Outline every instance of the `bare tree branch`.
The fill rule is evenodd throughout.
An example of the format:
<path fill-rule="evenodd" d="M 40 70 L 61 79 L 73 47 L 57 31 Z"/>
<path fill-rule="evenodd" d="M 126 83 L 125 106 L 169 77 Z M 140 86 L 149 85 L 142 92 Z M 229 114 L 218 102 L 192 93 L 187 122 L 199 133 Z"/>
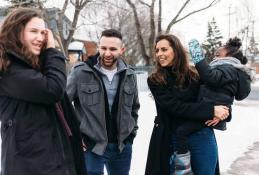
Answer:
<path fill-rule="evenodd" d="M 161 33 L 162 29 L 162 0 L 159 0 L 159 6 L 158 19 L 157 24 L 158 22 L 158 33 Z"/>
<path fill-rule="evenodd" d="M 191 0 L 186 0 L 185 2 L 180 9 L 176 15 L 171 21 L 168 26 L 166 30 L 167 34 L 169 32 L 173 24 L 175 24 L 175 22 L 181 13 L 187 5 Z"/>
<path fill-rule="evenodd" d="M 116 4 L 111 2 L 111 0 L 101 0 L 100 4 L 101 3 L 103 5 L 105 3 L 114 7 L 119 8 L 117 9 L 122 9 L 126 11 L 130 11 L 126 8 L 122 8 L 124 7 L 119 6 Z"/>
<path fill-rule="evenodd" d="M 167 33 L 169 33 L 171 29 L 172 26 L 177 23 L 190 16 L 194 14 L 207 9 L 219 2 L 221 0 L 213 0 L 210 4 L 203 8 L 196 10 L 193 11 L 182 17 L 178 19 L 178 18 L 180 14 L 188 3 L 189 3 L 190 0 L 187 0 L 183 5 L 182 7 L 177 14 L 169 24 L 167 27 L 166 32 Z"/>
<path fill-rule="evenodd" d="M 156 27 L 155 24 L 155 18 L 154 9 L 155 1 L 157 0 L 152 0 L 150 7 L 149 5 L 150 21 L 150 29 L 149 44 L 149 58 L 153 58 L 153 49 L 152 49 L 154 44 L 155 36 Z M 148 63 L 150 64 L 150 59 Z"/>
<path fill-rule="evenodd" d="M 77 28 L 78 19 L 81 11 L 87 4 L 88 3 L 92 1 L 90 0 L 70 0 L 65 0 L 62 8 L 57 14 L 57 20 L 56 18 L 58 33 L 58 37 L 57 41 L 61 40 L 62 45 L 61 45 L 63 49 L 66 56 L 68 56 L 68 47 L 71 42 L 73 38 L 74 33 Z M 65 37 L 63 32 L 64 30 L 64 23 L 65 11 L 67 10 L 69 1 L 74 7 L 74 12 L 71 26 L 69 29 L 68 35 Z"/>
<path fill-rule="evenodd" d="M 68 0 L 65 0 L 65 1 L 62 8 L 61 12 L 64 14 L 66 9 L 67 9 L 68 4 Z"/>
<path fill-rule="evenodd" d="M 62 8 L 60 12 L 58 12 L 56 21 L 57 23 L 58 35 L 60 36 L 59 39 L 63 44 L 65 41 L 65 40 L 63 36 L 63 20 L 65 13 L 66 10 L 68 5 L 68 0 L 65 0 L 65 1 Z M 65 49 L 64 52 L 65 53 L 66 53 Z M 64 48 L 64 47 L 62 44 L 63 48 Z"/>
<path fill-rule="evenodd" d="M 138 1 L 141 3 L 141 4 L 146 6 L 150 8 L 152 6 L 150 5 L 145 2 L 141 0 Z"/>
<path fill-rule="evenodd" d="M 77 6 L 76 5 L 75 1 L 74 3 L 73 0 L 70 0 L 70 2 L 73 6 Z"/>
<path fill-rule="evenodd" d="M 87 3 L 91 2 L 88 0 L 87 1 L 85 0 L 81 0 L 80 5 L 81 9 L 85 7 Z"/>

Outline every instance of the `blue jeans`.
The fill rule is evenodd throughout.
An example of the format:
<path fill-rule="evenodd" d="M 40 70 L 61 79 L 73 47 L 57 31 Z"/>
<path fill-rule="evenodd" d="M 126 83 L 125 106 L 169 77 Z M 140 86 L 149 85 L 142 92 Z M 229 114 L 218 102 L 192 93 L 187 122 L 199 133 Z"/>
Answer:
<path fill-rule="evenodd" d="M 94 153 L 89 150 L 84 153 L 86 164 L 88 175 L 103 175 L 104 173 L 104 166 L 105 164 L 108 174 L 109 175 L 129 175 L 130 165 L 131 165 L 132 149 L 132 144 L 128 143 L 120 154 L 117 144 L 108 144 L 105 151 L 103 155 L 98 155 Z"/>
<path fill-rule="evenodd" d="M 195 175 L 214 175 L 215 173 L 217 163 L 218 159 L 218 149 L 213 129 L 209 127 L 201 129 L 201 130 L 190 135 L 188 139 L 188 146 L 191 153 L 191 163 L 192 169 Z M 175 151 L 175 145 L 177 141 L 176 142 L 175 136 L 173 136 L 172 143 L 172 153 L 176 152 Z M 174 164 L 175 163 L 171 162 L 170 163 L 171 172 L 174 171 Z"/>

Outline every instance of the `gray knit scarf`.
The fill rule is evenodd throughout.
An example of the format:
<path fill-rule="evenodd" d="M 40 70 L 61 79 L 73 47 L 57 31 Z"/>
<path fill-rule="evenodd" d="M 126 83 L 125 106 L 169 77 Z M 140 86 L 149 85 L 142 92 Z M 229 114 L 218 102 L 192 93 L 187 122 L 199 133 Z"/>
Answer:
<path fill-rule="evenodd" d="M 218 57 L 214 59 L 209 65 L 213 68 L 214 68 L 221 65 L 228 64 L 229 64 L 238 69 L 244 72 L 249 76 L 251 81 L 254 82 L 256 80 L 255 75 L 255 70 L 245 65 L 241 64 L 241 62 L 237 59 L 233 57 Z"/>

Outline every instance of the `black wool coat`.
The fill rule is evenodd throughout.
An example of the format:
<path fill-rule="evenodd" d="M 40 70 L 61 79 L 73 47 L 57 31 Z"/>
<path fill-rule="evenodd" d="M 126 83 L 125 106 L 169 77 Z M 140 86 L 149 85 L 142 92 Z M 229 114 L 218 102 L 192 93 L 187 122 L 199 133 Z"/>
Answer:
<path fill-rule="evenodd" d="M 66 95 L 65 94 L 66 79 L 65 68 L 65 60 L 63 54 L 55 49 L 49 48 L 43 52 L 41 56 L 43 64 L 42 71 L 38 71 L 32 68 L 25 59 L 12 52 L 8 52 L 7 55 L 10 58 L 11 62 L 7 72 L 1 74 L 0 79 L 0 117 L 2 125 L 1 130 L 2 144 L 1 171 L 1 175 L 81 175 L 85 174 L 84 162 L 81 145 L 81 137 L 75 115 Z M 57 111 L 56 104 L 59 103 L 63 116 L 63 121 Z"/>
<path fill-rule="evenodd" d="M 153 96 L 155 101 L 157 111 L 157 115 L 155 119 L 155 122 L 150 141 L 148 154 L 146 166 L 145 175 L 169 175 L 169 160 L 172 153 L 171 152 L 170 146 L 172 138 L 172 134 L 178 126 L 185 120 L 196 120 L 203 121 L 208 120 L 213 118 L 214 108 L 212 103 L 196 103 L 197 98 L 199 90 L 199 83 L 193 81 L 187 84 L 185 88 L 176 88 L 175 77 L 168 72 L 167 82 L 168 81 L 167 85 L 158 85 L 149 79 L 148 80 L 148 85 Z"/>

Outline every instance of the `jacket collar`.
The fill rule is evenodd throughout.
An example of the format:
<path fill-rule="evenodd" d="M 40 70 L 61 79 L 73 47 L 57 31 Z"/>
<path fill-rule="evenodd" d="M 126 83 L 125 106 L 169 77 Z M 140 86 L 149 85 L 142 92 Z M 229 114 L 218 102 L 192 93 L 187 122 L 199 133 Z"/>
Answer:
<path fill-rule="evenodd" d="M 255 80 L 255 70 L 245 65 L 241 64 L 241 62 L 237 59 L 233 57 L 223 57 L 225 58 L 214 59 L 210 64 L 211 67 L 214 68 L 221 65 L 227 65 L 225 64 L 231 65 L 236 68 L 242 71 L 248 75 L 252 81 L 253 83 Z"/>
<path fill-rule="evenodd" d="M 26 66 L 32 67 L 30 63 L 22 56 L 21 56 L 16 53 L 12 51 L 9 50 L 6 52 L 8 57 L 13 60 L 16 61 L 23 62 L 21 63 L 28 65 Z"/>
<path fill-rule="evenodd" d="M 237 65 L 241 65 L 241 62 L 237 59 L 233 57 L 221 57 L 214 59 L 210 64 L 210 66 L 215 67 L 219 65 L 228 64 L 230 64 L 234 66 Z"/>

